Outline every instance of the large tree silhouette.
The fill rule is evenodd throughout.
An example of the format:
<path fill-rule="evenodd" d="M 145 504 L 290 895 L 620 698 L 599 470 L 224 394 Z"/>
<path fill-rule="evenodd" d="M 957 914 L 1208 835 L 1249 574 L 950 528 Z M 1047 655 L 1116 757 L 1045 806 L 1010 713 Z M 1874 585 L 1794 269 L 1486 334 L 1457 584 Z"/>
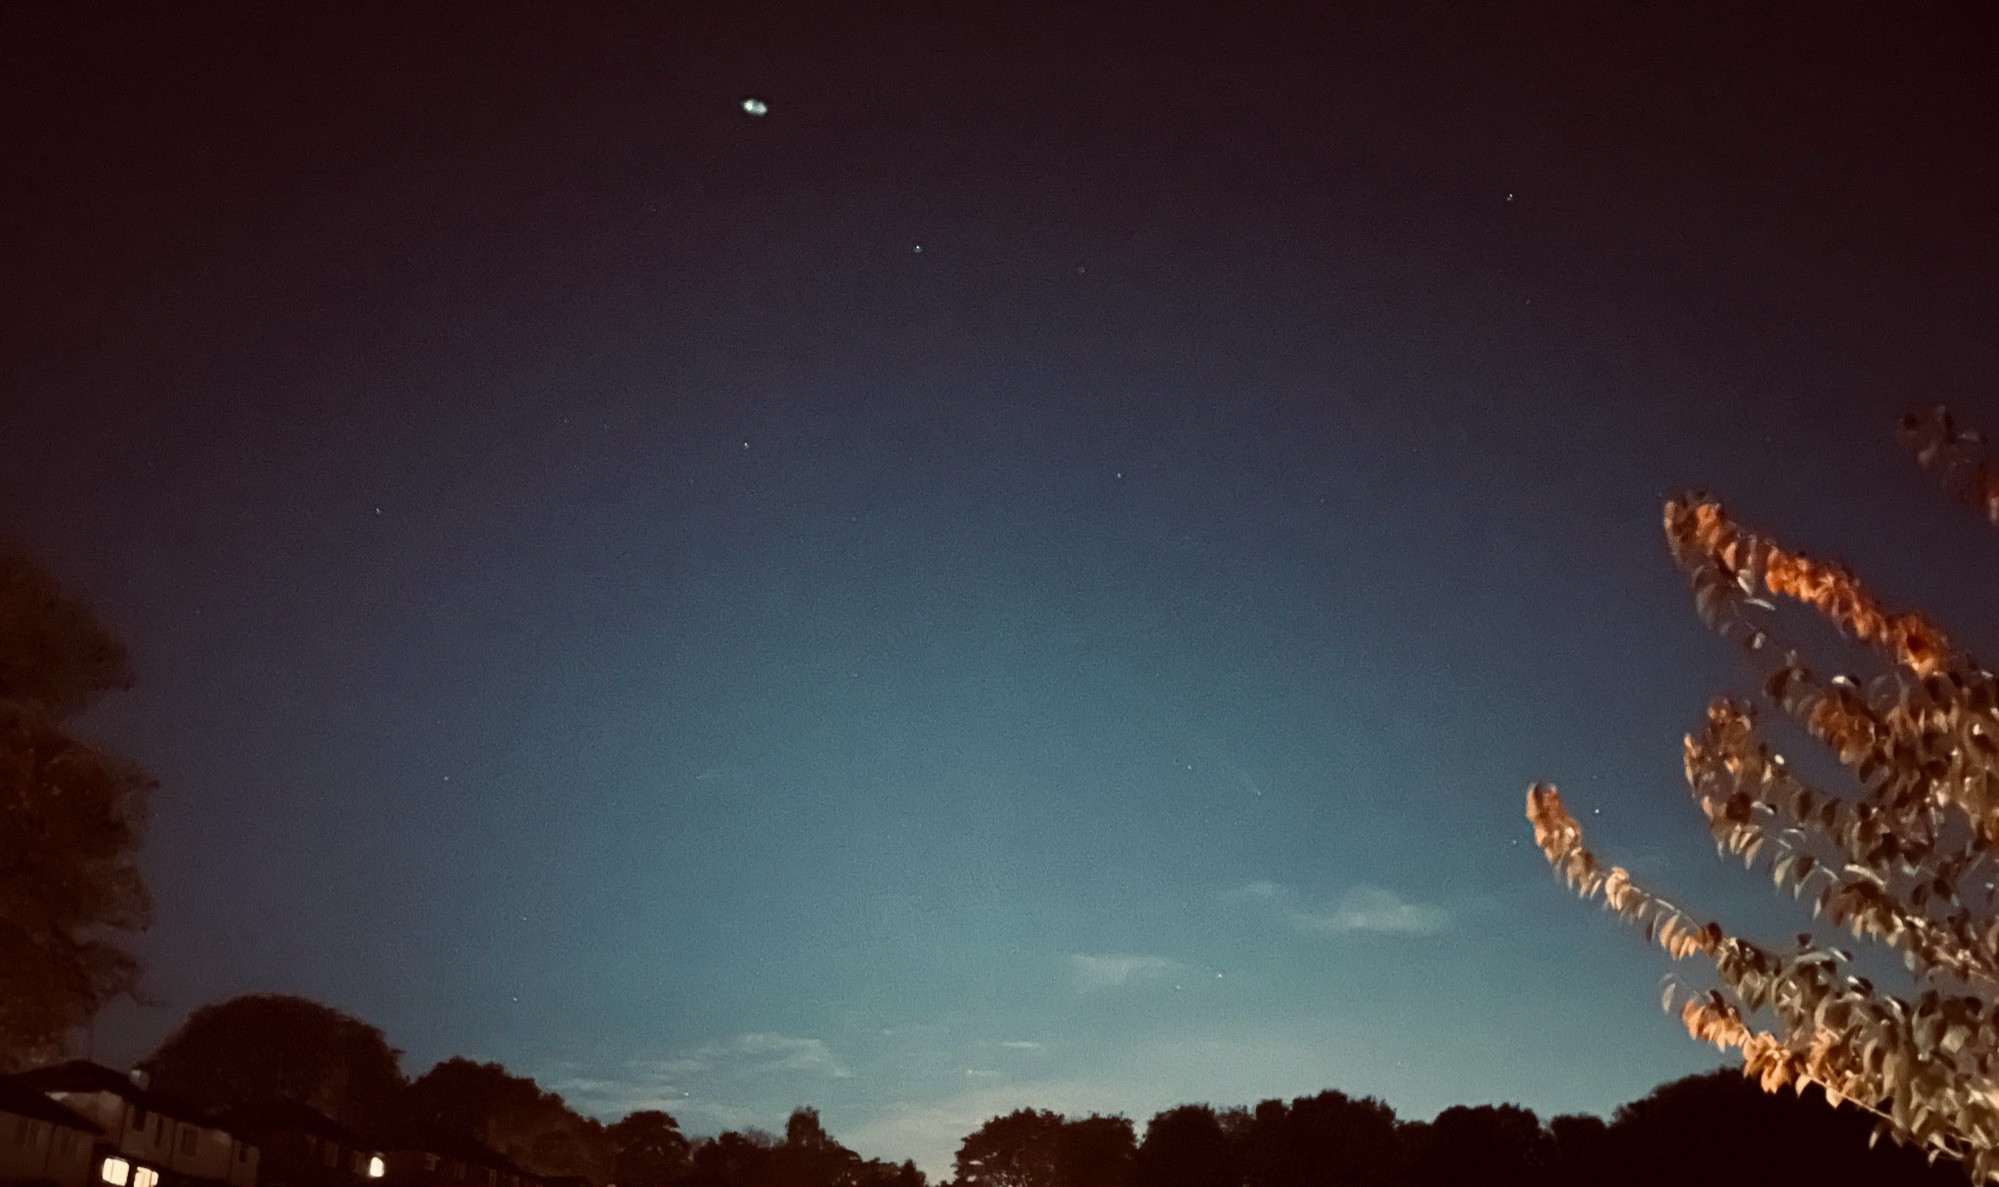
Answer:
<path fill-rule="evenodd" d="M 788 1118 L 783 1142 L 771 1150 L 758 1177 L 762 1187 L 832 1187 L 850 1178 L 862 1160 L 827 1134 L 815 1109 L 800 1107 Z"/>
<path fill-rule="evenodd" d="M 1439 1187 L 1476 1187 L 1541 1184 L 1549 1177 L 1555 1165 L 1554 1142 L 1532 1111 L 1516 1105 L 1453 1106 L 1442 1111 L 1421 1133 L 1413 1151 L 1416 1180 Z"/>
<path fill-rule="evenodd" d="M 532 1078 L 516 1076 L 497 1063 L 481 1063 L 455 1056 L 434 1066 L 411 1084 L 405 1102 L 410 1119 L 444 1132 L 480 1141 L 534 1174 L 546 1176 L 581 1176 L 599 1184 L 611 1181 L 616 1159 L 614 1144 L 600 1123 L 577 1114 L 559 1095 L 542 1090 Z"/>
<path fill-rule="evenodd" d="M 1214 1109 L 1204 1104 L 1178 1106 L 1153 1116 L 1135 1156 L 1133 1181 L 1136 1187 L 1236 1187 L 1240 1177 L 1235 1148 Z"/>
<path fill-rule="evenodd" d="M 964 1139 L 956 1156 L 957 1182 L 965 1187 L 1056 1187 L 1057 1140 L 1065 1121 L 1058 1113 L 1028 1109 L 1023 1109 L 991 1119 Z"/>
<path fill-rule="evenodd" d="M 686 1176 L 691 1169 L 691 1143 L 674 1117 L 660 1110 L 639 1110 L 606 1128 L 614 1151 L 614 1180 L 622 1187 L 663 1187 Z"/>
<path fill-rule="evenodd" d="M 338 1009 L 300 997 L 283 995 L 247 995 L 198 1008 L 143 1062 L 156 1087 L 209 1110 L 251 1106 L 275 1099 L 306 1104 L 353 1129 L 373 1132 L 396 1118 L 405 1085 L 397 1052 L 378 1028 Z"/>
<path fill-rule="evenodd" d="M 1095 1115 L 1071 1121 L 1054 1112 L 1024 1109 L 991 1119 L 964 1140 L 956 1158 L 957 1182 L 964 1187 L 1124 1187 L 1132 1181 L 1136 1144 L 1131 1122 L 1123 1117 Z"/>
<path fill-rule="evenodd" d="M 1131 1182 L 1136 1151 L 1136 1141 L 1132 1124 L 1126 1117 L 1093 1115 L 1065 1122 L 1055 1139 L 1055 1182 L 1058 1187 L 1126 1187 Z"/>
<path fill-rule="evenodd" d="M 1918 1150 L 1888 1142 L 1870 1143 L 1872 1123 L 1864 1113 L 1828 1107 L 1821 1092 L 1772 1095 L 1732 1071 L 1725 1070 L 1663 1084 L 1645 1097 L 1620 1107 L 1602 1148 L 1605 1161 L 1591 1181 L 1615 1181 L 1641 1187 L 1666 1187 L 1689 1183 L 1810 1183 L 1817 1187 L 1952 1187 L 1965 1187 L 1965 1173 L 1950 1160 L 1931 1168 Z"/>
<path fill-rule="evenodd" d="M 745 1131 L 728 1131 L 699 1143 L 692 1152 L 693 1182 L 716 1187 L 752 1187 L 761 1182 L 764 1165 L 778 1141 L 774 1136 L 761 1130 L 752 1129 Z"/>
<path fill-rule="evenodd" d="M 1555 1169 L 1551 1181 L 1563 1187 L 1581 1187 L 1599 1182 L 1611 1164 L 1609 1127 L 1601 1117 L 1583 1114 L 1573 1114 L 1554 1117 L 1546 1126 L 1554 1143 Z"/>
<path fill-rule="evenodd" d="M 64 724 L 108 690 L 129 686 L 130 674 L 124 646 L 17 546 L 0 540 L 0 1073 L 60 1057 L 67 1036 L 117 997 L 135 991 L 140 969 L 119 935 L 147 927 L 152 906 L 136 861 L 151 780 L 136 767 L 74 735 Z"/>
<path fill-rule="evenodd" d="M 1324 1187 L 1378 1187 L 1398 1181 L 1405 1161 L 1394 1110 L 1375 1098 L 1356 1099 L 1330 1089 L 1314 1096 L 1297 1098 L 1288 1106 L 1277 1100 L 1262 1101 L 1252 1113 L 1243 1144 L 1244 1170 L 1248 1187 L 1304 1187 L 1307 1183 Z"/>

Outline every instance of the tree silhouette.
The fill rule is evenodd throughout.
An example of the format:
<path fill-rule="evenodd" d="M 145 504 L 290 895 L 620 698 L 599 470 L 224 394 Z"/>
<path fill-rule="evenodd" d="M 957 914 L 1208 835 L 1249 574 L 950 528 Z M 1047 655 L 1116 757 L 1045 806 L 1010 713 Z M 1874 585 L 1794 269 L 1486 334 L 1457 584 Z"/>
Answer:
<path fill-rule="evenodd" d="M 337 1009 L 304 998 L 281 995 L 247 995 L 197 1008 L 143 1063 L 157 1088 L 211 1111 L 257 1105 L 273 1099 L 303 1103 L 355 1130 L 373 1132 L 397 1117 L 405 1084 L 398 1057 L 379 1029 Z"/>
<path fill-rule="evenodd" d="M 135 991 L 140 965 L 115 935 L 147 927 L 152 906 L 136 861 L 151 779 L 132 765 L 72 735 L 63 724 L 111 689 L 130 685 L 125 649 L 82 604 L 64 595 L 56 582 L 15 545 L 0 540 L 0 1073 L 60 1057 L 66 1037 L 117 997 Z"/>
<path fill-rule="evenodd" d="M 1054 1180 L 1057 1187 L 1128 1187 L 1131 1181 L 1136 1150 L 1136 1141 L 1132 1124 L 1126 1117 L 1093 1115 L 1064 1122 L 1055 1139 Z"/>
<path fill-rule="evenodd" d="M 458 1056 L 439 1063 L 411 1084 L 405 1100 L 410 1118 L 448 1134 L 478 1140 L 538 1176 L 583 1177 L 597 1183 L 611 1182 L 616 1156 L 613 1143 L 599 1122 L 577 1115 L 558 1094 L 543 1091 L 531 1078 L 512 1075 L 498 1063 L 479 1063 Z"/>
<path fill-rule="evenodd" d="M 1963 1187 L 1967 1179 L 1953 1163 L 1931 1168 L 1918 1150 L 1885 1142 L 1870 1150 L 1871 1121 L 1860 1112 L 1830 1108 L 1816 1089 L 1803 1094 L 1768 1094 L 1740 1075 L 1726 1070 L 1664 1084 L 1642 1099 L 1620 1107 L 1606 1135 L 1594 1182 L 1613 1180 L 1644 1187 L 1668 1187 L 1693 1182 L 1809 1182 L 1818 1187 L 1870 1187 L 1891 1183 L 1901 1187 Z"/>
<path fill-rule="evenodd" d="M 961 1187 L 1057 1187 L 1057 1142 L 1065 1122 L 1058 1113 L 1023 1109 L 986 1121 L 981 1128 L 965 1138 L 956 1156 L 956 1178 Z"/>
<path fill-rule="evenodd" d="M 1235 1187 L 1239 1180 L 1236 1152 L 1219 1116 L 1207 1104 L 1182 1105 L 1157 1114 L 1151 1120 L 1135 1157 L 1133 1180 L 1135 1187 Z"/>
<path fill-rule="evenodd" d="M 926 1177 L 911 1160 L 895 1163 L 871 1159 L 861 1165 L 851 1181 L 850 1187 L 927 1187 Z"/>
<path fill-rule="evenodd" d="M 1308 1183 L 1328 1187 L 1377 1187 L 1398 1181 L 1405 1161 L 1394 1111 L 1375 1098 L 1356 1099 L 1330 1089 L 1314 1096 L 1297 1098 L 1288 1106 L 1274 1099 L 1260 1103 L 1252 1113 L 1243 1156 L 1248 1187 L 1302 1187 Z"/>
<path fill-rule="evenodd" d="M 824 1129 L 816 1109 L 801 1107 L 790 1115 L 782 1141 L 759 1130 L 729 1131 L 698 1144 L 691 1155 L 693 1174 L 680 1182 L 701 1187 L 925 1187 L 925 1178 L 912 1162 L 893 1163 L 863 1158 L 831 1137 Z"/>
<path fill-rule="evenodd" d="M 1024 1109 L 991 1119 L 964 1140 L 956 1157 L 957 1183 L 965 1187 L 1125 1187 L 1132 1181 L 1136 1144 L 1132 1123 L 1125 1117 L 1096 1115 L 1069 1121 L 1055 1112 Z"/>
<path fill-rule="evenodd" d="M 620 1187 L 663 1187 L 684 1177 L 691 1171 L 691 1144 L 681 1131 L 678 1120 L 660 1110 L 640 1110 L 607 1127 L 606 1133 L 614 1150 L 613 1178 Z"/>
<path fill-rule="evenodd" d="M 1541 1184 L 1548 1178 L 1555 1163 L 1554 1142 L 1531 1110 L 1509 1104 L 1448 1107 L 1421 1131 L 1413 1153 L 1416 1180 L 1439 1187 L 1457 1187 Z"/>
<path fill-rule="evenodd" d="M 532 1078 L 511 1075 L 500 1063 L 481 1063 L 459 1056 L 438 1062 L 410 1085 L 405 1104 L 410 1118 L 452 1136 L 480 1138 L 493 1118 L 511 1111 L 528 1109 L 540 1103 L 544 1093 Z"/>
<path fill-rule="evenodd" d="M 1609 1127 L 1603 1119 L 1594 1115 L 1573 1114 L 1554 1117 L 1547 1125 L 1554 1147 L 1554 1170 L 1552 1181 L 1562 1187 L 1579 1187 L 1600 1182 L 1611 1176 L 1609 1169 L 1611 1162 Z"/>
<path fill-rule="evenodd" d="M 760 1182 L 764 1166 L 777 1142 L 773 1136 L 760 1130 L 753 1129 L 745 1131 L 728 1131 L 698 1144 L 693 1153 L 694 1181 L 719 1187 L 752 1187 Z"/>
<path fill-rule="evenodd" d="M 1911 989 L 1897 996 L 1846 970 L 1852 957 L 1805 934 L 1781 952 L 1739 938 L 1634 883 L 1626 870 L 1599 862 L 1553 785 L 1539 784 L 1528 793 L 1528 813 L 1544 855 L 1585 898 L 1597 897 L 1680 959 L 1699 955 L 1712 964 L 1720 984 L 1704 993 L 1667 988 L 1692 1036 L 1743 1053 L 1744 1069 L 1768 1091 L 1816 1084 L 1835 1105 L 1849 1100 L 1870 1111 L 1899 1139 L 1965 1161 L 1981 1182 L 1999 1177 L 1999 901 L 1991 864 L 1999 836 L 1999 680 L 1921 614 L 1891 612 L 1843 568 L 1793 552 L 1733 522 L 1711 497 L 1691 493 L 1666 504 L 1665 533 L 1671 556 L 1689 579 L 1698 613 L 1711 628 L 1738 643 L 1765 672 L 1764 697 L 1830 750 L 1853 778 L 1858 794 L 1834 795 L 1809 784 L 1763 739 L 1753 706 L 1723 697 L 1711 703 L 1704 728 L 1685 739 L 1686 779 L 1718 845 L 1810 904 L 1815 915 L 1894 950 L 1911 974 Z M 1985 461 L 1981 442 L 1940 410 L 1904 418 L 1901 437 L 1920 463 L 1999 525 L 1999 474 Z M 1774 646 L 1770 603 L 1761 594 L 1803 602 L 1877 653 L 1887 669 L 1868 682 L 1815 672 L 1795 649 Z"/>
<path fill-rule="evenodd" d="M 783 1141 L 771 1150 L 757 1179 L 761 1187 L 833 1187 L 851 1178 L 862 1160 L 827 1134 L 815 1109 L 800 1107 L 788 1117 Z"/>

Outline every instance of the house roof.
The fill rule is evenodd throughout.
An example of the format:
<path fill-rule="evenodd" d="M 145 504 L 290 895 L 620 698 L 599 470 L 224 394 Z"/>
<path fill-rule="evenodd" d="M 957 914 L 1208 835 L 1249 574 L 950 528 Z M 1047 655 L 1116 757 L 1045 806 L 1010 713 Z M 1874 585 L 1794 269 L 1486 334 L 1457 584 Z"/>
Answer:
<path fill-rule="evenodd" d="M 0 1112 L 50 1122 L 57 1125 L 93 1134 L 103 1133 L 102 1129 L 95 1123 L 35 1088 L 21 1082 L 20 1077 L 0 1076 Z"/>
<path fill-rule="evenodd" d="M 66 1092 L 77 1093 L 107 1092 L 146 1109 L 180 1119 L 202 1122 L 208 1117 L 206 1111 L 170 1096 L 142 1087 L 125 1074 L 90 1061 L 77 1060 L 19 1073 L 16 1080 L 42 1093 Z"/>

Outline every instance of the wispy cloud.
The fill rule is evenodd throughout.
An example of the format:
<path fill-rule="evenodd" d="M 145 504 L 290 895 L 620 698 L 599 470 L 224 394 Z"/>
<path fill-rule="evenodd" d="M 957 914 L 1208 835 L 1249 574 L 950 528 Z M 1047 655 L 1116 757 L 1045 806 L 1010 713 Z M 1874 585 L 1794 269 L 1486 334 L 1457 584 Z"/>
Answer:
<path fill-rule="evenodd" d="M 668 1111 L 686 1122 L 690 1113 L 700 1109 L 693 1091 L 694 1080 L 684 1076 L 664 1074 L 654 1066 L 661 1061 L 635 1061 L 586 1076 L 545 1077 L 544 1081 L 582 1112 L 612 1119 L 638 1110 L 653 1109 Z"/>
<path fill-rule="evenodd" d="M 554 1080 L 552 1086 L 584 1111 L 611 1118 L 641 1109 L 664 1109 L 696 1129 L 736 1127 L 757 1119 L 738 1106 L 724 1102 L 758 1096 L 761 1087 L 800 1076 L 847 1080 L 853 1074 L 822 1039 L 767 1032 L 751 1032 L 704 1044 L 690 1051 L 663 1056 L 633 1058 L 607 1068 L 599 1067 Z"/>
<path fill-rule="evenodd" d="M 1043 1044 L 1037 1041 L 1014 1040 L 1001 1042 L 1000 1046 L 1007 1049 L 1025 1051 L 1038 1051 L 1043 1048 Z"/>
<path fill-rule="evenodd" d="M 765 1071 L 818 1071 L 837 1078 L 847 1078 L 852 1074 L 832 1053 L 823 1040 L 815 1038 L 796 1038 L 769 1032 L 742 1034 L 721 1048 L 703 1048 L 712 1057 L 733 1058 Z"/>
<path fill-rule="evenodd" d="M 1068 958 L 1074 986 L 1080 992 L 1090 992 L 1130 986 L 1162 977 L 1181 968 L 1180 962 L 1160 956 L 1128 954 L 1090 954 L 1076 953 Z"/>
<path fill-rule="evenodd" d="M 712 1060 L 693 1056 L 683 1056 L 670 1058 L 635 1059 L 628 1065 L 650 1076 L 670 1078 L 689 1076 L 710 1070 L 713 1065 Z"/>
<path fill-rule="evenodd" d="M 1247 883 L 1222 892 L 1225 901 L 1240 903 L 1245 902 L 1270 901 L 1288 896 L 1287 890 L 1275 882 L 1260 880 Z"/>
<path fill-rule="evenodd" d="M 1330 906 L 1322 909 L 1294 908 L 1290 913 L 1291 922 L 1301 930 L 1325 934 L 1342 934 L 1360 932 L 1394 935 L 1427 935 L 1443 930 L 1450 922 L 1450 913 L 1440 906 L 1406 901 L 1391 891 L 1371 886 L 1358 886 L 1346 892 Z"/>
<path fill-rule="evenodd" d="M 1444 931 L 1451 924 L 1451 913 L 1442 906 L 1410 901 L 1390 890 L 1365 884 L 1348 889 L 1327 903 L 1311 903 L 1303 900 L 1295 891 L 1274 882 L 1256 881 L 1223 892 L 1224 900 L 1239 903 L 1273 903 L 1292 927 L 1306 933 L 1331 936 L 1362 933 L 1401 936 L 1422 936 Z"/>

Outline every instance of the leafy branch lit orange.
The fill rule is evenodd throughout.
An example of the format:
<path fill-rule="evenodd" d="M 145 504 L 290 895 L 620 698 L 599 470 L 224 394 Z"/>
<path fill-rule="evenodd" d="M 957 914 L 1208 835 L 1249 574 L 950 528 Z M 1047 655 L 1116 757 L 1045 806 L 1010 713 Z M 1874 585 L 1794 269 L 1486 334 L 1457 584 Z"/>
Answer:
<path fill-rule="evenodd" d="M 1733 522 L 1713 498 L 1696 492 L 1668 502 L 1663 521 L 1669 552 L 1688 579 L 1702 621 L 1745 647 L 1765 667 L 1764 698 L 1822 743 L 1854 777 L 1860 793 L 1839 797 L 1810 786 L 1762 739 L 1753 706 L 1723 697 L 1710 704 L 1704 727 L 1684 740 L 1685 776 L 1720 851 L 1762 871 L 1821 918 L 1897 953 L 1911 978 L 1907 993 L 1891 994 L 1851 971 L 1851 954 L 1802 934 L 1783 952 L 1756 945 L 1658 896 L 1594 855 L 1555 787 L 1541 783 L 1528 791 L 1526 811 L 1540 849 L 1568 885 L 1643 931 L 1677 960 L 1699 956 L 1713 966 L 1716 984 L 1703 992 L 1670 980 L 1663 1001 L 1697 1040 L 1742 1053 L 1745 1071 L 1769 1091 L 1818 1084 L 1835 1105 L 1846 1101 L 1878 1114 L 1883 1133 L 1963 1162 L 1978 1181 L 1999 1180 L 1999 869 L 1999 681 L 1922 614 L 1888 610 L 1844 568 L 1795 553 Z M 1982 441 L 1939 410 L 1903 418 L 1900 435 L 1922 465 L 1999 527 L 1999 473 L 1983 458 Z M 1888 667 L 1864 688 L 1852 676 L 1819 676 L 1792 650 L 1773 647 L 1765 593 L 1810 605 L 1841 631 L 1876 648 Z"/>

